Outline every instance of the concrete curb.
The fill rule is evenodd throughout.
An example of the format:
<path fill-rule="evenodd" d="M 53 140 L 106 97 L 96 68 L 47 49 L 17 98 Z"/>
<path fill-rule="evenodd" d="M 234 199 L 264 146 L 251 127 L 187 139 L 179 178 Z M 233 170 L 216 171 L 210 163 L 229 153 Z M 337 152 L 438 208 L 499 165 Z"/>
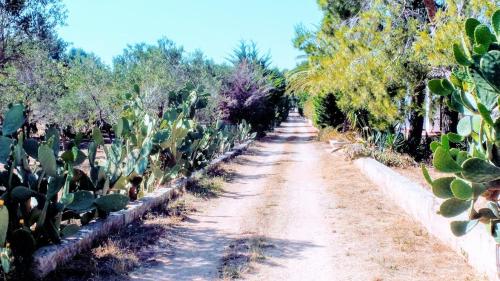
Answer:
<path fill-rule="evenodd" d="M 371 158 L 360 158 L 353 161 L 360 171 L 380 188 L 388 198 L 419 222 L 433 235 L 445 243 L 466 258 L 467 262 L 479 272 L 486 275 L 491 280 L 499 280 L 497 269 L 496 258 L 498 246 L 494 240 L 482 224 L 479 225 L 469 233 L 462 237 L 457 237 L 453 235 L 450 229 L 449 224 L 451 220 L 438 215 L 437 212 L 442 201 L 436 197 L 422 186 L 412 181 L 379 162 Z M 453 218 L 453 220 L 467 220 L 465 215 Z"/>
<path fill-rule="evenodd" d="M 90 248 L 95 241 L 104 237 L 110 233 L 119 230 L 144 215 L 147 211 L 166 203 L 180 194 L 182 194 L 189 180 L 203 176 L 209 168 L 226 161 L 242 153 L 254 140 L 250 140 L 236 146 L 230 151 L 211 161 L 208 166 L 195 172 L 188 178 L 175 179 L 162 187 L 146 195 L 142 198 L 128 205 L 127 209 L 112 213 L 107 218 L 96 220 L 81 228 L 78 233 L 70 237 L 63 239 L 60 244 L 41 247 L 33 254 L 32 269 L 33 275 L 37 278 L 43 278 L 52 271 L 59 265 L 68 261 L 78 253 Z"/>

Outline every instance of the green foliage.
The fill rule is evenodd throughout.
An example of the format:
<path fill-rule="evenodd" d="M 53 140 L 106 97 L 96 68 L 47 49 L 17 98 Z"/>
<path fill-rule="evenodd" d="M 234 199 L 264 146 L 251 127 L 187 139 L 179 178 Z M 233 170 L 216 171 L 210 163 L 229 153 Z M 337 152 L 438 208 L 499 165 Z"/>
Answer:
<path fill-rule="evenodd" d="M 395 14 L 419 14 L 399 2 L 370 1 L 367 5 L 347 1 L 321 1 L 321 5 L 325 7 L 324 24 L 315 32 L 307 33 L 306 39 L 300 33 L 295 45 L 307 52 L 308 60 L 288 75 L 291 92 L 308 92 L 314 95 L 320 95 L 324 93 L 335 93 L 337 107 L 352 120 L 358 117 L 366 119 L 368 125 L 377 129 L 384 130 L 401 121 L 407 111 L 419 111 L 419 106 L 407 107 L 405 101 L 408 92 L 413 92 L 413 88 L 420 84 L 427 68 L 416 60 L 412 60 L 405 44 L 409 44 L 416 33 L 419 22 L 412 17 L 403 19 L 394 17 Z M 333 8 L 339 5 L 355 5 L 356 14 L 352 20 L 344 20 Z"/>
<path fill-rule="evenodd" d="M 45 141 L 37 141 L 33 139 L 24 140 L 24 133 L 26 129 L 24 118 L 26 112 L 23 104 L 15 104 L 10 106 L 4 117 L 2 143 L 10 144 L 2 148 L 3 169 L 0 174 L 0 184 L 5 189 L 0 196 L 1 205 L 2 237 L 0 247 L 6 248 L 8 243 L 12 246 L 7 250 L 2 250 L 2 265 L 5 271 L 8 267 L 10 249 L 13 255 L 27 257 L 34 251 L 37 241 L 44 244 L 48 241 L 55 243 L 60 242 L 60 222 L 66 205 L 70 204 L 73 198 L 70 188 L 73 178 L 73 166 L 77 155 L 84 154 L 75 146 L 59 155 L 59 137 L 58 132 L 51 129 L 47 130 L 45 136 Z M 8 216 L 8 224 L 4 222 Z M 75 157 L 66 157 L 73 154 Z"/>
<path fill-rule="evenodd" d="M 479 222 L 478 218 L 473 220 L 467 221 L 453 221 L 451 224 L 451 229 L 454 235 L 458 236 L 462 236 L 464 235 L 473 229 Z"/>
<path fill-rule="evenodd" d="M 103 63 L 97 56 L 91 53 L 87 53 L 79 49 L 71 49 L 66 58 L 67 64 L 67 68 L 64 76 L 67 89 L 67 93 L 57 100 L 57 108 L 54 113 L 56 121 L 61 127 L 65 127 L 76 132 L 81 131 L 85 132 L 90 130 L 94 124 L 112 123 L 113 117 L 119 113 L 118 100 L 113 88 L 113 74 L 110 68 Z"/>
<path fill-rule="evenodd" d="M 7 207 L 5 206 L 3 201 L 1 201 L 0 212 L 0 245 L 5 245 L 6 240 L 8 231 L 9 217 L 9 213 Z"/>
<path fill-rule="evenodd" d="M 251 127 L 246 121 L 233 125 L 217 123 L 197 124 L 196 111 L 206 106 L 207 95 L 185 90 L 175 93 L 176 98 L 160 119 L 145 108 L 144 96 L 136 85 L 133 92 L 125 95 L 122 102 L 124 106 L 110 134 L 114 137 L 109 140 L 97 126 L 93 128 L 87 154 L 82 151 L 80 139 L 69 140 L 61 152 L 62 140 L 57 129 L 50 127 L 41 139 L 24 139 L 26 107 L 22 104 L 12 104 L 3 117 L 2 130 L 0 137 L 0 162 L 4 164 L 0 171 L 0 186 L 5 190 L 0 193 L 0 259 L 4 271 L 10 269 L 11 256 L 27 258 L 40 245 L 48 243 L 59 243 L 62 237 L 67 237 L 77 232 L 79 227 L 70 221 L 78 218 L 83 226 L 93 219 L 125 208 L 130 200 L 134 200 L 153 190 L 160 184 L 180 175 L 188 175 L 196 169 L 204 167 L 214 158 L 230 149 L 236 144 L 255 137 L 251 132 Z M 104 151 L 106 161 L 97 161 L 96 156 L 100 150 Z M 90 168 L 89 174 L 79 167 L 86 162 Z"/>
<path fill-rule="evenodd" d="M 318 29 L 307 30 L 302 27 L 297 28 L 294 43 L 295 47 L 306 53 L 307 59 L 288 74 L 289 90 L 292 93 L 308 92 L 312 95 L 321 95 L 325 93 L 336 93 L 336 105 L 344 113 L 352 128 L 367 127 L 381 131 L 389 131 L 397 125 L 402 124 L 408 133 L 406 151 L 416 158 L 428 157 L 430 151 L 422 146 L 422 132 L 425 118 L 436 116 L 436 110 L 440 109 L 442 120 L 440 125 L 444 131 L 455 130 L 457 114 L 448 109 L 461 111 L 459 100 L 463 100 L 458 93 L 453 93 L 454 79 L 437 79 L 428 85 L 438 96 L 427 100 L 425 94 L 425 86 L 427 78 L 444 76 L 456 63 L 453 51 L 461 64 L 476 63 L 469 50 L 474 51 L 478 54 L 489 45 L 495 46 L 495 32 L 490 32 L 477 20 L 468 21 L 465 39 L 450 49 L 450 43 L 461 37 L 461 30 L 466 16 L 474 15 L 483 18 L 490 16 L 499 2 L 494 0 L 473 0 L 467 1 L 447 0 L 444 5 L 434 5 L 433 1 L 383 1 L 377 0 L 365 1 L 360 5 L 359 1 L 334 1 L 322 0 L 318 2 L 323 11 L 323 23 Z M 491 112 L 494 95 L 482 94 L 483 103 Z M 479 41 L 473 47 L 469 41 L 477 37 Z M 491 85 L 483 84 L 479 88 L 487 89 Z M 473 33 L 479 25 L 478 33 Z"/>
<path fill-rule="evenodd" d="M 439 9 L 436 14 L 432 22 L 432 28 L 424 28 L 418 31 L 418 38 L 413 45 L 414 55 L 415 59 L 425 60 L 429 64 L 434 67 L 444 67 L 449 68 L 454 66 L 457 62 L 454 58 L 454 48 L 450 48 L 450 42 L 457 43 L 459 48 L 462 43 L 455 41 L 463 36 L 469 41 L 474 38 L 474 30 L 481 23 L 476 19 L 467 19 L 467 17 L 489 17 L 495 10 L 498 4 L 497 0 L 469 0 L 463 6 L 461 1 L 453 0 L 446 0 L 446 9 Z M 463 31 L 465 26 L 465 33 Z"/>
<path fill-rule="evenodd" d="M 0 46 L 0 88 L 2 95 L 0 102 L 0 233 L 0 263 L 4 272 L 9 272 L 13 258 L 27 259 L 38 246 L 60 242 L 61 238 L 69 237 L 79 230 L 79 226 L 124 208 L 130 200 L 134 200 L 176 177 L 187 176 L 235 146 L 255 137 L 254 131 L 262 131 L 271 128 L 286 118 L 291 105 L 285 93 L 286 83 L 282 71 L 270 68 L 270 56 L 259 56 L 255 45 L 243 45 L 235 54 L 235 65 L 215 64 L 200 52 L 186 53 L 182 47 L 165 38 L 156 43 L 131 45 L 108 66 L 97 55 L 78 49 L 66 50 L 66 43 L 56 36 L 56 27 L 63 24 L 65 16 L 61 0 L 28 1 L 8 1 L 0 7 L 2 14 Z M 224 121 L 219 110 L 222 84 L 237 71 L 236 65 L 244 61 L 252 64 L 252 79 L 264 88 L 263 107 L 257 114 L 253 112 L 230 122 Z"/>
<path fill-rule="evenodd" d="M 23 125 L 25 121 L 24 114 L 24 109 L 23 105 L 19 104 L 15 104 L 10 106 L 8 111 L 5 113 L 4 120 L 2 127 L 2 135 L 5 136 L 9 136 L 16 132 Z"/>
<path fill-rule="evenodd" d="M 74 196 L 73 201 L 67 206 L 67 209 L 75 212 L 80 213 L 91 210 L 92 209 L 95 198 L 92 192 L 91 191 L 81 190 L 82 191 L 78 191 L 74 192 Z"/>
<path fill-rule="evenodd" d="M 260 56 L 254 44 L 249 44 L 242 42 L 239 48 L 235 50 L 234 56 L 232 60 L 234 67 L 232 72 L 223 82 L 220 95 L 219 108 L 222 114 L 222 118 L 229 123 L 236 124 L 244 120 L 250 124 L 255 131 L 261 134 L 277 125 L 287 118 L 291 106 L 291 102 L 289 96 L 285 95 L 286 83 L 284 74 L 280 71 L 269 67 L 269 56 Z"/>
<path fill-rule="evenodd" d="M 322 9 L 326 10 L 332 14 L 338 15 L 340 19 L 344 20 L 353 17 L 361 8 L 362 1 L 356 0 L 318 0 L 318 3 Z"/>
<path fill-rule="evenodd" d="M 129 199 L 128 196 L 127 196 L 120 194 L 110 194 L 108 195 L 104 195 L 96 199 L 95 199 L 94 203 L 96 206 L 99 212 L 109 213 L 112 212 L 118 211 L 125 208 L 128 203 Z"/>
<path fill-rule="evenodd" d="M 342 111 L 338 108 L 337 104 L 337 100 L 334 93 L 328 93 L 327 94 L 319 95 L 313 97 L 313 105 L 314 111 L 313 120 L 314 124 L 322 128 L 329 126 L 333 127 L 337 127 L 343 123 L 346 118 Z"/>
<path fill-rule="evenodd" d="M 500 234 L 495 226 L 498 221 L 498 196 L 494 191 L 498 189 L 498 179 L 500 179 L 500 160 L 498 150 L 500 144 L 499 119 L 493 111 L 498 108 L 498 98 L 500 94 L 498 80 L 500 69 L 500 53 L 497 49 L 498 43 L 495 29 L 493 33 L 488 26 L 474 19 L 467 19 L 464 28 L 470 44 L 464 41 L 452 45 L 456 62 L 460 66 L 455 69 L 450 78 L 452 84 L 447 80 L 433 80 L 429 82 L 429 90 L 438 95 L 445 95 L 450 97 L 450 107 L 464 115 L 457 127 L 459 138 L 452 133 L 442 136 L 441 141 L 433 144 L 432 149 L 434 153 L 433 158 L 434 167 L 439 171 L 452 174 L 453 176 L 432 180 L 424 168 L 424 175 L 432 187 L 433 192 L 437 197 L 448 199 L 440 206 L 440 214 L 446 217 L 455 217 L 468 210 L 469 220 L 451 222 L 451 231 L 458 236 L 464 235 L 476 226 L 480 220 L 491 225 L 492 235 L 499 241 Z M 469 149 L 465 151 L 450 147 L 450 141 L 461 141 L 465 137 L 467 141 Z M 483 195 L 489 200 L 488 209 L 475 210 L 478 197 Z M 492 27 L 496 28 L 498 19 L 499 10 L 492 16 Z"/>
<path fill-rule="evenodd" d="M 310 95 L 309 94 L 305 92 L 303 92 L 296 94 L 294 97 L 294 106 L 297 108 L 298 112 L 301 116 L 305 116 L 304 109 L 306 105 L 306 102 L 310 99 Z"/>

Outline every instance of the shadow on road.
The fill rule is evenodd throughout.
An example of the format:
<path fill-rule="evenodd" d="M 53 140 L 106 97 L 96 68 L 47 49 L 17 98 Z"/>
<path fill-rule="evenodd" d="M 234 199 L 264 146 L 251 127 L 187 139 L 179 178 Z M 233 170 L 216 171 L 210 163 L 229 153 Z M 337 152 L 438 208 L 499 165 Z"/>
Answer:
<path fill-rule="evenodd" d="M 144 274 L 140 273 L 140 277 L 136 278 L 131 278 L 131 280 L 155 281 L 162 280 L 209 280 L 208 272 L 213 272 L 213 260 L 212 260 L 214 249 L 218 248 L 221 244 L 230 246 L 225 250 L 230 252 L 231 248 L 242 243 L 246 240 L 251 241 L 253 240 L 260 241 L 265 249 L 263 251 L 279 249 L 280 254 L 280 258 L 296 258 L 301 255 L 301 252 L 308 248 L 319 247 L 305 241 L 295 241 L 271 238 L 263 236 L 246 235 L 244 238 L 229 238 L 226 233 L 221 233 L 214 229 L 210 228 L 197 229 L 195 234 L 189 224 L 184 226 L 176 226 L 172 227 L 170 236 L 174 238 L 168 251 L 176 253 L 182 252 L 183 256 L 167 256 L 169 260 L 179 266 L 172 270 L 165 271 L 163 267 L 155 266 L 162 262 L 148 264 L 150 268 Z M 257 259 L 256 262 L 273 266 L 279 266 L 266 259 Z M 220 275 L 222 268 L 219 268 L 216 275 Z M 231 258 L 238 258 L 233 256 L 228 256 Z"/>

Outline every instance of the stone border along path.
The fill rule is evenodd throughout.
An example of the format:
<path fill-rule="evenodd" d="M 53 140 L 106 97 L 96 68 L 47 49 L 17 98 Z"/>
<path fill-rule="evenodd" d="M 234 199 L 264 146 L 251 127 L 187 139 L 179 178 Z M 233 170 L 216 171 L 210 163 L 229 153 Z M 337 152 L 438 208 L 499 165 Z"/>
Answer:
<path fill-rule="evenodd" d="M 490 280 L 500 280 L 497 270 L 497 254 L 500 254 L 499 247 L 491 236 L 486 230 L 483 224 L 478 225 L 469 233 L 461 237 L 457 237 L 453 235 L 449 227 L 450 219 L 445 218 L 437 214 L 441 201 L 430 192 L 422 186 L 401 175 L 385 165 L 371 158 L 360 158 L 353 161 L 362 173 L 380 188 L 385 195 L 389 198 L 398 206 L 422 224 L 429 232 L 466 258 L 467 262 L 478 271 L 487 275 Z M 453 218 L 453 220 L 467 220 L 467 214 L 462 214 L 461 216 Z"/>
<path fill-rule="evenodd" d="M 236 146 L 230 151 L 213 160 L 208 166 L 195 172 L 188 178 L 180 178 L 167 183 L 165 187 L 161 187 L 142 198 L 128 205 L 127 209 L 112 213 L 107 218 L 96 220 L 81 228 L 78 233 L 70 237 L 62 239 L 61 243 L 42 247 L 37 250 L 33 255 L 32 272 L 36 278 L 42 278 L 55 269 L 58 265 L 68 261 L 79 252 L 91 248 L 94 241 L 103 237 L 124 227 L 140 217 L 150 210 L 162 204 L 166 203 L 183 192 L 188 180 L 200 177 L 211 167 L 228 160 L 238 155 L 243 151 L 246 150 L 253 140 L 249 140 L 244 143 Z"/>

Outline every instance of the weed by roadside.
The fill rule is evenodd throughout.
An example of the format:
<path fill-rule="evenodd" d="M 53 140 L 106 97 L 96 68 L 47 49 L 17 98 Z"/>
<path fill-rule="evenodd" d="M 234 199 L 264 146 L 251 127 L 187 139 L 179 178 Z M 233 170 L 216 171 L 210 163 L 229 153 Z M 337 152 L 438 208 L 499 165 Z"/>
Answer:
<path fill-rule="evenodd" d="M 189 182 L 186 187 L 186 191 L 192 194 L 193 196 L 207 199 L 217 197 L 220 193 L 222 191 L 222 187 L 224 182 L 224 178 L 219 176 L 215 177 L 203 177 L 200 179 L 193 180 Z"/>
<path fill-rule="evenodd" d="M 232 172 L 232 171 L 229 170 L 220 165 L 217 165 L 210 167 L 207 171 L 206 177 L 216 178 L 220 178 L 226 182 L 230 182 L 233 178 L 234 176 Z"/>
<path fill-rule="evenodd" d="M 341 134 L 336 128 L 330 127 L 327 127 L 319 129 L 318 134 L 318 140 L 322 142 L 327 142 L 332 139 L 338 139 L 341 135 Z"/>
<path fill-rule="evenodd" d="M 334 139 L 337 140 L 345 141 L 350 142 L 354 142 L 359 138 L 356 133 L 356 132 L 352 131 L 344 132 L 339 132 L 337 128 L 331 127 L 326 127 L 324 128 L 320 128 L 318 132 L 318 140 L 322 142 L 327 142 Z"/>
<path fill-rule="evenodd" d="M 58 281 L 95 280 L 124 280 L 128 278 L 128 272 L 139 266 L 146 266 L 155 264 L 154 254 L 160 250 L 164 251 L 168 249 L 169 245 L 162 241 L 162 238 L 167 237 L 172 230 L 172 226 L 182 221 L 187 211 L 187 208 L 182 200 L 177 200 L 172 202 L 167 208 L 158 209 L 147 214 L 139 220 L 134 222 L 117 233 L 111 235 L 106 239 L 97 244 L 95 248 L 81 253 L 77 255 L 69 262 L 57 268 L 58 269 L 47 276 L 44 280 Z"/>
<path fill-rule="evenodd" d="M 384 164 L 390 167 L 395 167 L 402 168 L 413 167 L 417 165 L 414 159 L 410 156 L 406 154 L 399 153 L 391 150 L 387 150 L 381 151 L 373 147 L 360 143 L 355 143 L 353 144 L 349 144 L 344 146 L 344 153 L 347 159 L 352 160 L 363 157 L 371 157 Z"/>
<path fill-rule="evenodd" d="M 241 279 L 245 273 L 249 272 L 252 268 L 252 264 L 266 259 L 265 250 L 274 246 L 270 244 L 263 238 L 258 236 L 253 236 L 246 238 L 238 239 L 233 242 L 227 247 L 226 252 L 221 261 L 221 265 L 219 270 L 220 278 L 224 280 Z"/>

